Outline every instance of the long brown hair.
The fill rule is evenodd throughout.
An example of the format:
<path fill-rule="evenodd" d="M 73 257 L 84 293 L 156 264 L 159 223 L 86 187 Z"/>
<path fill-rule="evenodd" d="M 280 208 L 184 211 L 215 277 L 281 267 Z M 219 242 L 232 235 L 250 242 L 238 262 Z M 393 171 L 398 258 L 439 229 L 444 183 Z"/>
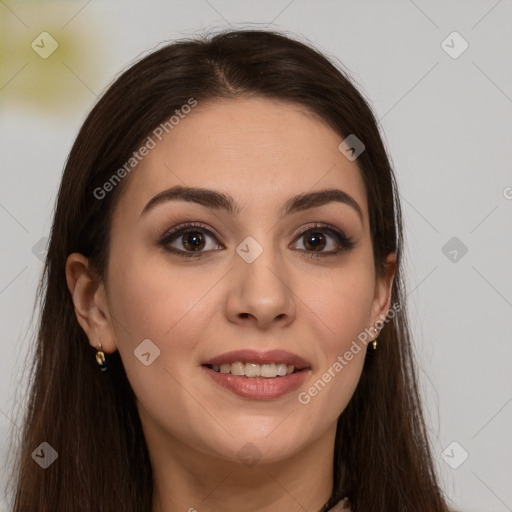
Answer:
<path fill-rule="evenodd" d="M 343 138 L 354 133 L 367 147 L 357 160 L 365 184 L 376 273 L 382 275 L 386 255 L 396 251 L 397 265 L 392 291 L 392 303 L 401 305 L 393 318 L 383 326 L 376 353 L 367 352 L 361 379 L 347 409 L 339 416 L 335 445 L 332 495 L 324 507 L 325 511 L 346 495 L 350 498 L 353 512 L 445 512 L 447 508 L 437 481 L 420 403 L 406 311 L 402 264 L 402 217 L 395 178 L 372 111 L 346 74 L 310 45 L 271 31 L 232 31 L 166 44 L 143 58 L 119 76 L 88 115 L 74 143 L 62 177 L 40 291 L 41 313 L 29 400 L 24 419 L 19 461 L 16 467 L 15 512 L 38 511 L 151 511 L 153 473 L 131 386 L 117 352 L 109 356 L 109 372 L 99 372 L 91 346 L 78 323 L 65 278 L 65 265 L 68 254 L 78 251 L 89 258 L 100 279 L 104 276 L 108 259 L 111 216 L 126 179 L 100 200 L 93 192 L 121 168 L 148 135 L 192 97 L 200 103 L 221 98 L 260 96 L 299 104 L 322 119 Z M 44 470 L 32 459 L 32 451 L 45 441 L 59 453 L 57 461 Z"/>

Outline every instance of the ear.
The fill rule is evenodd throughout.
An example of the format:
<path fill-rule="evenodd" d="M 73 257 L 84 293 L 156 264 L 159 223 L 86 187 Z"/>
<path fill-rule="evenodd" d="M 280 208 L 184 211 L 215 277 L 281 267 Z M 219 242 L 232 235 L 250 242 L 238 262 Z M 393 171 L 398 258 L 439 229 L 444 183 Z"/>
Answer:
<path fill-rule="evenodd" d="M 78 322 L 88 337 L 91 346 L 98 349 L 100 342 L 105 353 L 113 353 L 117 348 L 117 342 L 108 304 L 103 281 L 96 277 L 90 266 L 89 261 L 86 257 L 78 253 L 73 253 L 68 256 L 65 269 L 67 285 L 73 301 L 75 312 Z"/>
<path fill-rule="evenodd" d="M 376 278 L 374 297 L 372 305 L 371 324 L 372 328 L 375 327 L 380 330 L 385 321 L 389 309 L 391 305 L 392 288 L 396 271 L 396 253 L 389 253 L 384 264 L 385 270 L 383 275 Z"/>

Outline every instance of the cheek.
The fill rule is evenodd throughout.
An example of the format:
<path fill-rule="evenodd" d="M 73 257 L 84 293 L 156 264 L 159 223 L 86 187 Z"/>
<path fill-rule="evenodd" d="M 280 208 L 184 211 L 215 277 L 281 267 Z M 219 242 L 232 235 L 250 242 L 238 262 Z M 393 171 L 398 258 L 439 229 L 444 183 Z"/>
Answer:
<path fill-rule="evenodd" d="M 302 296 L 307 297 L 305 312 L 309 318 L 308 323 L 314 323 L 318 334 L 315 357 L 319 363 L 307 385 L 301 391 L 297 401 L 312 415 L 322 415 L 333 422 L 348 403 L 359 381 L 364 362 L 367 345 L 363 342 L 368 334 L 372 303 L 374 288 L 374 278 L 372 267 L 359 263 L 331 273 L 328 279 L 322 279 L 321 287 L 319 282 L 310 282 L 302 286 Z"/>
<path fill-rule="evenodd" d="M 116 322 L 121 325 L 118 341 L 122 352 L 124 345 L 137 344 L 147 337 L 163 348 L 173 338 L 173 334 L 185 323 L 188 327 L 200 329 L 196 322 L 190 322 L 189 317 L 197 317 L 201 309 L 200 300 L 208 286 L 212 287 L 215 281 L 211 278 L 191 279 L 189 273 L 180 269 L 173 269 L 161 256 L 157 258 L 147 258 L 143 261 L 128 258 L 113 268 L 109 282 L 110 294 Z"/>
<path fill-rule="evenodd" d="M 210 318 L 206 310 L 211 299 L 205 292 L 215 287 L 218 278 L 207 271 L 202 279 L 193 279 L 189 270 L 172 267 L 163 257 L 155 258 L 146 255 L 146 258 L 126 257 L 112 266 L 109 282 L 110 297 L 117 340 L 117 347 L 130 382 L 136 394 L 140 399 L 158 409 L 163 402 L 176 407 L 180 406 L 180 384 L 189 373 L 189 368 L 194 360 L 198 341 L 203 339 Z"/>
<path fill-rule="evenodd" d="M 331 352 L 335 350 L 339 351 L 362 331 L 370 325 L 371 314 L 374 291 L 374 277 L 373 270 L 362 258 L 351 262 L 351 264 L 314 279 L 302 279 L 300 295 L 307 307 L 315 315 L 310 315 L 310 321 L 316 324 L 323 334 L 327 350 Z"/>

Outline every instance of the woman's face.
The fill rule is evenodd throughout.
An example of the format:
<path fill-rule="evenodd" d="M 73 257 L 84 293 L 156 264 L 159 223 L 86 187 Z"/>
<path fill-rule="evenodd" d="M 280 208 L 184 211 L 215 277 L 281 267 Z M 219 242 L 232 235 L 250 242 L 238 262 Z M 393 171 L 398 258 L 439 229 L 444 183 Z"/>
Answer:
<path fill-rule="evenodd" d="M 328 435 L 332 441 L 336 422 L 352 396 L 363 368 L 365 346 L 339 369 L 338 363 L 362 331 L 372 326 L 389 306 L 390 280 L 376 280 L 369 229 L 366 193 L 356 161 L 351 161 L 337 148 L 343 139 L 329 127 L 295 105 L 257 98 L 242 100 L 224 100 L 197 106 L 156 145 L 129 176 L 113 216 L 108 274 L 104 283 L 110 331 L 101 335 L 104 348 L 118 349 L 135 393 L 145 433 L 175 450 L 194 451 L 237 462 L 250 458 L 268 462 L 286 459 Z M 339 190 L 344 201 L 313 195 L 324 190 Z M 274 376 L 291 370 L 289 364 L 302 371 L 286 376 Z M 202 193 L 182 192 L 187 189 L 202 189 Z M 180 186 L 182 193 L 167 193 Z M 249 377 L 262 372 L 268 377 Z"/>

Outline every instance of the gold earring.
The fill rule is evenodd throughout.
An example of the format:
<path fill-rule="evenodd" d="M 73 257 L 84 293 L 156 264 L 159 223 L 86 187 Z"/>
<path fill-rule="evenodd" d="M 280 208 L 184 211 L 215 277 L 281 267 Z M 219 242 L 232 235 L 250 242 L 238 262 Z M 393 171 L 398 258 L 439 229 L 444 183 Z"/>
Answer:
<path fill-rule="evenodd" d="M 107 370 L 107 368 L 105 354 L 102 349 L 102 346 L 100 341 L 98 348 L 97 346 L 97 350 L 98 349 L 96 353 L 96 361 L 99 366 L 100 366 L 102 372 Z"/>
<path fill-rule="evenodd" d="M 372 342 L 373 351 L 374 350 L 376 350 L 377 346 L 377 338 L 375 338 Z M 376 328 L 374 328 L 374 332 L 377 333 L 378 331 L 378 329 Z"/>

